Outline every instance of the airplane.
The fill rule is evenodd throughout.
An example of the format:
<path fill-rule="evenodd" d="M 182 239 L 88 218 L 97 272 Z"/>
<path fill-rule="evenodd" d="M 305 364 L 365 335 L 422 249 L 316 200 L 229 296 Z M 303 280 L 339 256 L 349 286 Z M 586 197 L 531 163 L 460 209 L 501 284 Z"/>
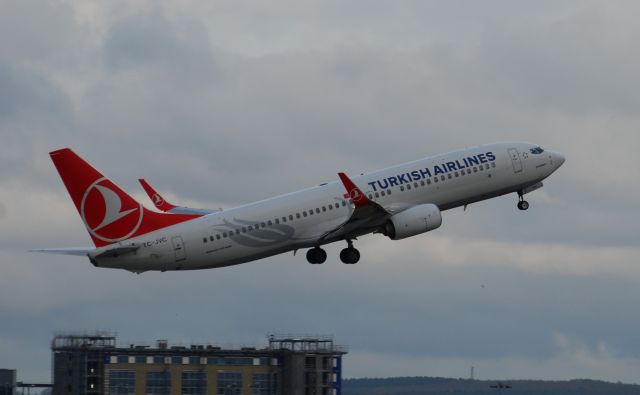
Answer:
<path fill-rule="evenodd" d="M 400 240 L 437 229 L 442 223 L 441 212 L 510 193 L 517 193 L 519 210 L 527 210 L 530 206 L 523 196 L 544 186 L 542 182 L 566 161 L 563 155 L 526 142 L 501 142 L 451 152 L 405 163 L 351 178 L 341 171 L 337 180 L 294 192 L 224 210 L 181 209 L 154 196 L 153 187 L 145 188 L 162 213 L 147 209 L 69 148 L 52 151 L 50 156 L 62 179 L 93 242 L 94 247 L 37 249 L 31 251 L 86 256 L 95 267 L 124 269 L 133 272 L 190 270 L 222 267 L 240 264 L 288 252 L 307 249 L 306 260 L 312 264 L 323 264 L 328 256 L 322 245 L 340 241 L 348 244 L 339 254 L 342 263 L 353 264 L 359 261 L 360 253 L 352 244 L 358 237 L 369 234 L 381 234 L 393 240 Z"/>

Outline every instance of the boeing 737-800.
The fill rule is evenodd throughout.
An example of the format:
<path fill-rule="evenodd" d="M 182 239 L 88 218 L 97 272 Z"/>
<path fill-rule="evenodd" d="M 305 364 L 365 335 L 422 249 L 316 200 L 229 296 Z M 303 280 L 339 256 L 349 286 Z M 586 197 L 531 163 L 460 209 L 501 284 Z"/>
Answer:
<path fill-rule="evenodd" d="M 562 155 L 529 143 L 514 142 L 491 144 L 430 157 L 350 178 L 345 173 L 338 173 L 338 180 L 295 192 L 225 210 L 192 209 L 169 204 L 145 182 L 141 181 L 160 212 L 148 210 L 68 148 L 52 151 L 50 155 L 96 247 L 78 248 L 42 249 L 35 251 L 87 256 L 96 267 L 125 269 L 134 272 L 203 269 L 235 265 L 291 251 L 307 249 L 306 258 L 312 264 L 324 263 L 328 255 L 321 246 L 342 240 L 348 245 L 340 253 L 341 262 L 352 264 L 358 262 L 360 254 L 353 244 L 357 237 L 372 233 L 379 233 L 393 240 L 403 239 L 436 229 L 442 224 L 442 211 L 511 193 L 517 193 L 519 210 L 529 209 L 523 195 L 542 187 L 542 181 L 559 168 L 565 160 Z"/>

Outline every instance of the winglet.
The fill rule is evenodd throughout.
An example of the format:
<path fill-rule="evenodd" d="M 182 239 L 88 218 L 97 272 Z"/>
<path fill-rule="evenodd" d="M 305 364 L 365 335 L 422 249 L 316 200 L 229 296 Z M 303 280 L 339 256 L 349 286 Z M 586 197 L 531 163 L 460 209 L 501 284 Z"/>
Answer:
<path fill-rule="evenodd" d="M 345 198 L 350 198 L 353 202 L 356 207 L 360 207 L 369 205 L 372 203 L 367 197 L 353 182 L 345 173 L 340 172 L 338 175 L 343 184 L 347 190 L 347 194 L 345 194 Z"/>
<path fill-rule="evenodd" d="M 147 194 L 154 204 L 156 208 L 164 212 L 167 212 L 177 207 L 176 206 L 166 201 L 146 180 L 142 178 L 138 180 L 144 189 Z"/>

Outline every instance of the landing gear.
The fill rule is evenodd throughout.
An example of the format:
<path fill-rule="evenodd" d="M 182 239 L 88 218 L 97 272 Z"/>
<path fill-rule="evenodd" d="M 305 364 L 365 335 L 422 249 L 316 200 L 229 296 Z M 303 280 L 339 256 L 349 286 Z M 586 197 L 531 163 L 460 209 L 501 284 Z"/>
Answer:
<path fill-rule="evenodd" d="M 325 262 L 327 257 L 327 255 L 326 251 L 319 247 L 315 247 L 307 251 L 306 257 L 309 263 L 314 264 L 321 264 Z"/>
<path fill-rule="evenodd" d="M 351 240 L 347 239 L 348 247 L 344 249 L 340 252 L 340 259 L 343 263 L 348 264 L 354 264 L 358 262 L 360 258 L 360 254 L 358 250 L 354 248 Z"/>
<path fill-rule="evenodd" d="M 524 211 L 528 209 L 529 207 L 529 203 L 525 200 L 524 199 L 522 191 L 520 191 L 518 192 L 518 196 L 519 202 L 518 200 L 517 206 L 519 210 Z"/>

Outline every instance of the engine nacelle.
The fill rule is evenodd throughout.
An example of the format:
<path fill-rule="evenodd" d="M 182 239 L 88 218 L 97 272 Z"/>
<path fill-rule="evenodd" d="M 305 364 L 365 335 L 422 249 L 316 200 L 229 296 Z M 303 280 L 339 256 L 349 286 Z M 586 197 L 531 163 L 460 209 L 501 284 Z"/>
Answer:
<path fill-rule="evenodd" d="M 423 204 L 408 209 L 392 216 L 384 226 L 383 233 L 391 239 L 396 240 L 402 239 L 433 230 L 441 226 L 442 220 L 441 213 L 438 207 L 433 204 Z"/>

